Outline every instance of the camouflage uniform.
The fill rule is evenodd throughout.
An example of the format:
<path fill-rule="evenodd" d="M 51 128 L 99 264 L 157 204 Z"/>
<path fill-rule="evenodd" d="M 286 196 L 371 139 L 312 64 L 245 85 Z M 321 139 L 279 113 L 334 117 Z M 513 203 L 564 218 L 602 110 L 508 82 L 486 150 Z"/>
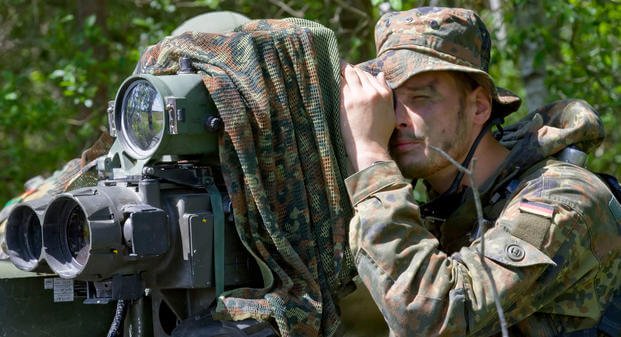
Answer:
<path fill-rule="evenodd" d="M 554 336 L 595 326 L 614 293 L 621 286 L 621 206 L 604 183 L 594 174 L 578 166 L 557 160 L 552 156 L 572 144 L 589 151 L 603 138 L 602 126 L 592 108 L 583 101 L 571 100 L 556 103 L 534 112 L 506 133 L 504 139 L 511 151 L 507 158 L 479 189 L 484 207 L 483 215 L 488 225 L 482 240 L 477 231 L 477 216 L 471 190 L 464 191 L 459 207 L 444 218 L 424 217 L 427 205 L 420 205 L 414 200 L 411 181 L 404 178 L 394 161 L 379 162 L 347 178 L 346 185 L 356 213 L 350 224 L 349 241 L 359 274 L 382 313 L 393 336 L 464 335 L 488 336 L 499 333 L 500 325 L 486 268 L 491 272 L 507 322 L 513 335 Z M 448 54 L 468 51 L 459 45 L 473 39 L 468 33 L 477 35 L 473 56 L 480 50 L 489 55 L 485 28 L 471 10 L 424 8 L 384 16 L 377 24 L 376 39 L 380 50 L 378 58 L 364 65 L 367 69 L 384 71 L 389 84 L 394 88 L 416 72 L 461 67 L 475 77 L 479 83 L 493 89 L 493 82 L 486 73 L 488 57 L 473 58 L 469 65 L 440 54 L 438 50 L 445 47 Z M 502 90 L 492 91 L 495 114 L 503 116 L 516 109 L 516 101 Z M 435 32 L 446 33 L 444 44 L 437 42 Z M 425 61 L 443 57 L 427 69 Z M 418 60 L 411 51 L 425 54 Z M 457 34 L 455 26 L 466 27 Z"/>

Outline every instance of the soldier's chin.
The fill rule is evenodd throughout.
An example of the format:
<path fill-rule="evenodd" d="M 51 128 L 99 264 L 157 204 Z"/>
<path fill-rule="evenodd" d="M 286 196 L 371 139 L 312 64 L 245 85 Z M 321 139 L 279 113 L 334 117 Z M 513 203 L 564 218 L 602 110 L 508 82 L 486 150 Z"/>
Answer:
<path fill-rule="evenodd" d="M 430 174 L 430 167 L 425 163 L 419 162 L 406 158 L 394 157 L 397 164 L 402 174 L 405 178 L 412 179 L 419 179 L 424 178 Z"/>

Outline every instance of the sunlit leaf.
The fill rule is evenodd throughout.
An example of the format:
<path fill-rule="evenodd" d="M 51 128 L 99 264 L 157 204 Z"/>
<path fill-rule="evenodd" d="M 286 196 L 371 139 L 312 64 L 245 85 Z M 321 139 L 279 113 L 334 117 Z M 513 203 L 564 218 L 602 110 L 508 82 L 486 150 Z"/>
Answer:
<path fill-rule="evenodd" d="M 403 6 L 402 5 L 402 0 L 389 0 L 389 2 L 393 10 L 399 11 L 402 10 Z"/>
<path fill-rule="evenodd" d="M 18 96 L 16 92 L 12 92 L 4 95 L 4 99 L 8 101 L 10 101 L 17 100 Z"/>
<path fill-rule="evenodd" d="M 90 27 L 94 26 L 96 21 L 96 16 L 94 15 L 89 15 L 84 22 L 85 26 Z"/>

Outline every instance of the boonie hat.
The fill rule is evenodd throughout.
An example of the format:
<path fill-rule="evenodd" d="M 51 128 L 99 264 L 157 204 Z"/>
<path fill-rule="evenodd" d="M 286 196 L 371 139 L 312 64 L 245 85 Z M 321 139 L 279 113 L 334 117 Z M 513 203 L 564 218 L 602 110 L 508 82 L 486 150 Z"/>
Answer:
<path fill-rule="evenodd" d="M 358 65 L 373 74 L 383 71 L 390 88 L 396 88 L 412 76 L 424 72 L 445 70 L 466 72 L 481 85 L 488 89 L 493 99 L 493 112 L 498 116 L 503 117 L 517 110 L 521 103 L 520 98 L 508 90 L 496 87 L 492 78 L 488 73 L 489 67 L 491 44 L 490 34 L 479 16 L 471 10 L 459 8 L 423 7 L 405 11 L 388 13 L 382 16 L 375 27 L 375 39 L 378 57 Z"/>

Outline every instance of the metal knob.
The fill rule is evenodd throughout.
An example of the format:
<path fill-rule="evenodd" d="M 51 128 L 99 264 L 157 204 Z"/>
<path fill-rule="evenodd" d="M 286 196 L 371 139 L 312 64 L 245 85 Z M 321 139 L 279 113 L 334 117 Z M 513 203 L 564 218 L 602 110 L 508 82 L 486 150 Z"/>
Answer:
<path fill-rule="evenodd" d="M 212 116 L 208 116 L 205 122 L 205 127 L 208 131 L 213 132 L 218 132 L 222 129 L 224 124 L 222 119 L 220 117 Z"/>
<path fill-rule="evenodd" d="M 195 70 L 193 66 L 190 58 L 183 56 L 179 58 L 179 69 L 178 74 L 188 74 L 195 73 Z"/>

